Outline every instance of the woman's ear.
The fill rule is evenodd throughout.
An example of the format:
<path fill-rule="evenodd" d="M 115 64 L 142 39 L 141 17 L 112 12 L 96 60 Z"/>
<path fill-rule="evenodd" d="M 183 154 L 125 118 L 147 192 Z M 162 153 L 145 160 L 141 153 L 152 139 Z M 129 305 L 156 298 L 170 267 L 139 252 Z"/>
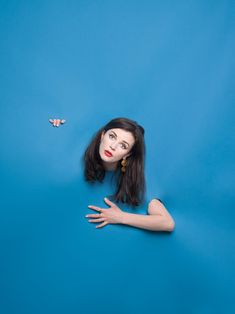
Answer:
<path fill-rule="evenodd" d="M 128 154 L 125 156 L 123 157 L 125 158 L 129 157 L 131 154 L 130 152 L 129 154 Z"/>

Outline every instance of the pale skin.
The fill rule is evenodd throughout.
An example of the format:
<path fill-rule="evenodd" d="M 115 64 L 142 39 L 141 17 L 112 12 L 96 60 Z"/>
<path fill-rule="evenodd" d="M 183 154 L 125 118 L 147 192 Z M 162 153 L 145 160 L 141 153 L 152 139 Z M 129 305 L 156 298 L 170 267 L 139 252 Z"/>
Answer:
<path fill-rule="evenodd" d="M 132 153 L 130 153 L 135 141 L 134 137 L 131 132 L 128 132 L 122 129 L 116 128 L 115 128 L 102 133 L 101 138 L 101 140 L 99 149 L 99 153 L 104 165 L 105 170 L 116 170 L 119 161 L 123 159 L 126 159 Z M 105 150 L 107 150 L 111 152 L 112 156 L 108 156 L 105 154 Z"/>
<path fill-rule="evenodd" d="M 144 215 L 128 213 L 121 210 L 116 204 L 105 198 L 104 200 L 106 204 L 110 206 L 109 208 L 103 208 L 91 205 L 88 206 L 89 208 L 94 210 L 99 213 L 93 214 L 87 214 L 85 217 L 89 218 L 88 222 L 95 223 L 101 223 L 95 227 L 97 228 L 101 228 L 109 224 L 120 224 L 129 225 L 134 227 L 148 230 L 153 231 L 161 231 L 172 232 L 175 227 L 175 223 L 173 219 L 163 204 L 158 200 L 154 199 L 149 203 L 148 208 L 148 215 Z"/>
<path fill-rule="evenodd" d="M 67 121 L 63 119 L 49 119 L 49 121 L 52 125 L 53 123 L 53 126 L 59 127 L 60 125 L 65 123 Z"/>
<path fill-rule="evenodd" d="M 165 231 L 172 232 L 175 227 L 175 222 L 163 204 L 158 199 L 153 199 L 148 206 L 148 214 L 144 215 L 128 213 L 121 210 L 116 204 L 105 198 L 104 200 L 107 205 L 111 207 L 107 208 L 103 208 L 92 205 L 88 205 L 89 208 L 98 212 L 99 213 L 86 215 L 85 217 L 89 218 L 89 223 L 101 223 L 95 227 L 97 228 L 101 228 L 109 224 L 122 224 L 153 231 Z M 119 161 L 127 158 L 130 154 L 135 141 L 132 133 L 121 129 L 115 128 L 102 133 L 99 153 L 103 162 L 104 166 L 106 170 L 115 170 Z M 104 152 L 107 150 L 112 153 L 112 156 L 106 156 Z"/>

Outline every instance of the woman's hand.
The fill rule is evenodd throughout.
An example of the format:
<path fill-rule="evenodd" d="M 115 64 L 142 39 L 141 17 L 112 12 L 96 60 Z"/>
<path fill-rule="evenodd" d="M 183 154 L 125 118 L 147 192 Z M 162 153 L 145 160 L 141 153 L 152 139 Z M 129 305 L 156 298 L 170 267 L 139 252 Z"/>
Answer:
<path fill-rule="evenodd" d="M 111 207 L 107 209 L 104 209 L 96 206 L 90 205 L 88 207 L 99 212 L 99 214 L 89 214 L 85 216 L 89 218 L 94 218 L 87 221 L 94 223 L 101 222 L 103 222 L 95 227 L 98 228 L 99 228 L 104 226 L 108 224 L 118 224 L 122 223 L 124 214 L 125 214 L 119 207 L 108 199 L 104 197 L 104 201 L 107 202 L 105 203 Z"/>
<path fill-rule="evenodd" d="M 63 124 L 67 121 L 63 119 L 49 119 L 49 121 L 52 125 L 53 123 L 53 126 L 59 127 L 60 124 Z"/>

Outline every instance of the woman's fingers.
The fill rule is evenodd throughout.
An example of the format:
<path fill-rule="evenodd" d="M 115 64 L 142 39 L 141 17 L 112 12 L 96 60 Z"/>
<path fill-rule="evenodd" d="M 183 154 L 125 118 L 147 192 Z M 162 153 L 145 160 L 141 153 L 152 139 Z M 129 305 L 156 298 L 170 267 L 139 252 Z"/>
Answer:
<path fill-rule="evenodd" d="M 115 206 L 116 205 L 107 198 L 104 198 L 104 202 L 105 201 L 107 205 L 111 206 Z"/>
<path fill-rule="evenodd" d="M 101 212 L 102 212 L 102 209 L 96 206 L 91 205 L 87 206 L 91 209 Z"/>
<path fill-rule="evenodd" d="M 95 222 L 93 223 L 105 221 L 105 218 L 98 218 L 96 219 L 90 219 L 87 221 L 91 222 Z"/>
<path fill-rule="evenodd" d="M 53 124 L 53 126 L 54 126 L 58 127 L 60 124 L 64 124 L 66 120 L 64 119 L 60 120 L 62 119 L 49 119 L 49 122 Z"/>
<path fill-rule="evenodd" d="M 57 125 L 57 121 L 60 121 L 57 119 L 49 119 L 50 123 L 52 123 L 54 127 L 55 126 Z"/>
<path fill-rule="evenodd" d="M 103 227 L 109 223 L 105 221 L 106 222 L 101 223 L 100 225 L 96 226 L 96 228 L 100 228 Z"/>
<path fill-rule="evenodd" d="M 86 216 L 86 217 L 93 218 L 100 218 L 101 216 L 101 214 L 89 214 L 87 215 Z"/>
<path fill-rule="evenodd" d="M 103 222 L 99 225 L 95 227 L 98 228 L 99 228 L 103 227 L 109 223 L 107 222 L 105 217 L 102 217 L 104 209 L 101 208 L 96 206 L 90 205 L 89 204 L 88 208 L 95 210 L 101 213 L 99 214 L 90 214 L 86 215 L 86 217 L 95 218 L 97 219 L 90 219 L 87 221 L 94 223 L 99 222 Z"/>

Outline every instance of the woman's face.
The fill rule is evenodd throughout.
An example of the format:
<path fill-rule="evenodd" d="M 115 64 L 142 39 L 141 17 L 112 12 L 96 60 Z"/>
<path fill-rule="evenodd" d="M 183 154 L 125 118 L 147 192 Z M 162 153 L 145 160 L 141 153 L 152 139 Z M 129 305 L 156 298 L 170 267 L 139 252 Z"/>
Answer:
<path fill-rule="evenodd" d="M 124 158 L 131 154 L 129 154 L 135 142 L 134 135 L 133 137 L 132 133 L 119 128 L 114 128 L 102 133 L 99 151 L 100 156 L 103 161 L 109 163 L 116 163 Z"/>

